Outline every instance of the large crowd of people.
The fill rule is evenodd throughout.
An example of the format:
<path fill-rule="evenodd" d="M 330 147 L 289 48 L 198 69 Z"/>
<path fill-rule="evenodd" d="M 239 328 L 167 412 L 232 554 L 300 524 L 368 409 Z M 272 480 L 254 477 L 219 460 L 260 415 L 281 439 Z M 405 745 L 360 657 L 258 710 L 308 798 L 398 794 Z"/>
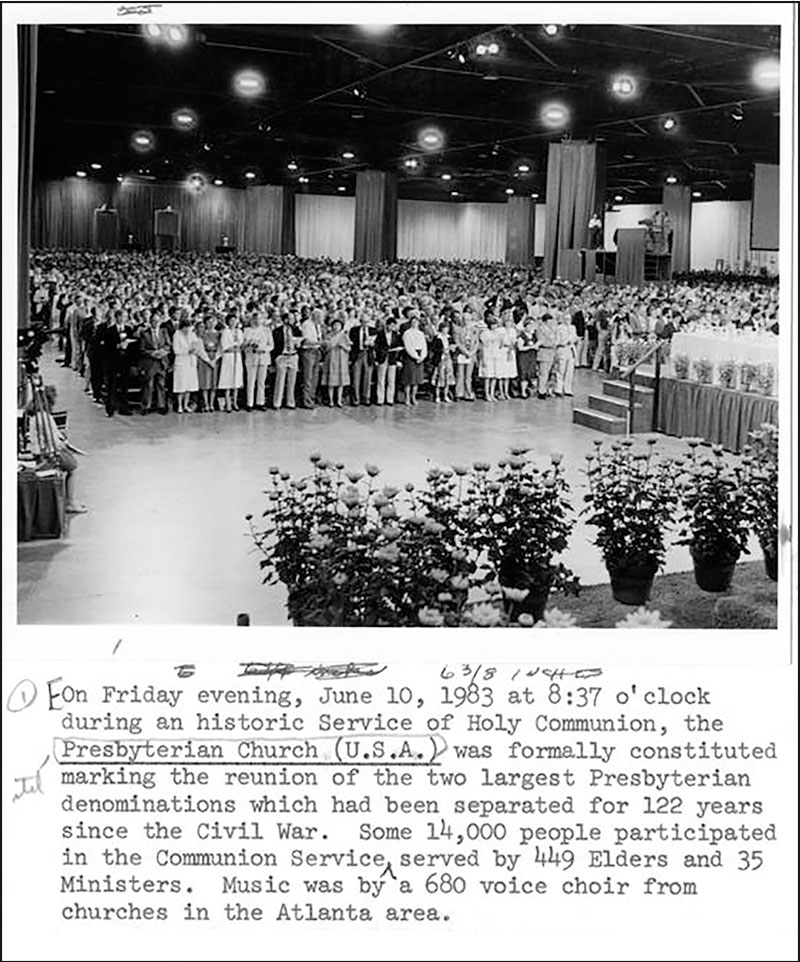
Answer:
<path fill-rule="evenodd" d="M 494 263 L 420 262 L 368 265 L 248 254 L 234 255 L 37 251 L 31 258 L 31 308 L 33 321 L 59 334 L 64 362 L 86 379 L 86 389 L 110 416 L 130 413 L 134 395 L 141 413 L 180 413 L 348 405 L 417 405 L 420 393 L 434 404 L 572 395 L 575 368 L 612 369 L 615 348 L 623 340 L 663 337 L 698 326 L 778 331 L 778 287 L 770 284 L 715 283 L 713 278 L 635 288 L 557 281 L 547 284 L 533 268 Z"/>

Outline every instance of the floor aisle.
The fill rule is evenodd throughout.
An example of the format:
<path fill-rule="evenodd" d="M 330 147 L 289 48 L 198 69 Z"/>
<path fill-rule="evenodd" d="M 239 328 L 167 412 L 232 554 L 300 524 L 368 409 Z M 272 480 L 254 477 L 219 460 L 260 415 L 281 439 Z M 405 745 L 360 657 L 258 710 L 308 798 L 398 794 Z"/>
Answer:
<path fill-rule="evenodd" d="M 20 544 L 18 555 L 18 619 L 19 623 L 107 624 L 234 624 L 238 612 L 249 612 L 253 624 L 285 624 L 282 589 L 261 587 L 257 562 L 246 532 L 245 514 L 260 514 L 268 466 L 275 463 L 290 471 L 306 470 L 311 450 L 358 468 L 367 460 L 379 464 L 386 483 L 420 482 L 429 466 L 501 458 L 512 444 L 528 444 L 536 455 L 563 452 L 576 505 L 583 502 L 585 457 L 598 433 L 571 422 L 572 398 L 443 405 L 422 401 L 417 408 L 383 407 L 205 414 L 106 418 L 103 408 L 91 402 L 79 377 L 55 364 L 51 355 L 43 363 L 44 380 L 59 387 L 59 408 L 68 410 L 70 440 L 91 453 L 80 461 L 78 496 L 91 508 L 88 514 L 72 518 L 67 536 L 60 541 Z M 566 560 L 586 584 L 608 581 L 598 552 L 589 541 L 593 533 L 579 523 Z M 601 384 L 599 375 L 579 371 L 575 404 Z M 666 571 L 688 570 L 692 565 L 686 548 L 670 551 Z M 674 451 L 681 445 L 674 439 L 662 438 L 663 450 Z"/>

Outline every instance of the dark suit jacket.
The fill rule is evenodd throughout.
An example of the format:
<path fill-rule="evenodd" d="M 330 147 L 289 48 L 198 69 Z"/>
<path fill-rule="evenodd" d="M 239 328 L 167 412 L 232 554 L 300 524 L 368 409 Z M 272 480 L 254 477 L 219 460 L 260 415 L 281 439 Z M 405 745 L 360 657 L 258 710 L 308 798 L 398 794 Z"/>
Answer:
<path fill-rule="evenodd" d="M 376 333 L 375 328 L 371 327 L 363 328 L 360 324 L 351 328 L 349 332 L 351 343 L 350 359 L 353 363 L 366 350 L 368 363 L 374 363 L 374 350 L 372 346 L 368 347 L 364 346 L 365 330 L 368 337 L 375 337 Z"/>
<path fill-rule="evenodd" d="M 140 356 L 139 365 L 141 370 L 148 372 L 164 371 L 167 367 L 171 345 L 171 341 L 167 332 L 161 327 L 154 333 L 150 325 L 140 328 L 139 335 Z M 159 358 L 153 355 L 156 350 L 164 350 L 168 353 Z"/>
<path fill-rule="evenodd" d="M 402 337 L 397 330 L 391 332 L 382 330 L 377 333 L 375 344 L 375 359 L 376 363 L 381 364 L 388 360 L 389 365 L 395 365 L 401 360 L 403 348 L 402 341 Z"/>
<path fill-rule="evenodd" d="M 283 353 L 286 341 L 285 334 L 285 326 L 281 325 L 272 329 L 273 341 L 273 348 L 271 356 L 273 361 Z M 289 327 L 295 339 L 294 351 L 297 352 L 301 336 L 301 332 L 299 327 Z"/>

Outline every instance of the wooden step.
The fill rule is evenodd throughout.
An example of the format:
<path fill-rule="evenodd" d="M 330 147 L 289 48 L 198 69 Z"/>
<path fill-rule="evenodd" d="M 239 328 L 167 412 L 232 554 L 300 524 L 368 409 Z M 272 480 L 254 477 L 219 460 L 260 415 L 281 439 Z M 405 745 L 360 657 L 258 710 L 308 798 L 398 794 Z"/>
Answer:
<path fill-rule="evenodd" d="M 634 373 L 634 381 L 637 385 L 653 389 L 655 385 L 655 373 L 652 367 L 643 366 Z"/>
<path fill-rule="evenodd" d="M 617 417 L 626 418 L 628 414 L 628 406 L 627 399 L 623 399 L 604 395 L 594 394 L 588 395 L 588 405 L 589 409 L 602 412 Z M 635 405 L 635 408 L 641 408 L 641 405 Z"/>
<path fill-rule="evenodd" d="M 597 410 L 575 407 L 573 411 L 573 422 L 608 434 L 627 434 L 627 419 L 607 414 Z"/>
<path fill-rule="evenodd" d="M 629 383 L 626 381 L 621 381 L 610 379 L 603 381 L 603 394 L 613 397 L 627 399 L 629 396 Z M 634 384 L 634 399 L 636 403 L 652 403 L 652 400 L 654 392 L 652 388 Z"/>

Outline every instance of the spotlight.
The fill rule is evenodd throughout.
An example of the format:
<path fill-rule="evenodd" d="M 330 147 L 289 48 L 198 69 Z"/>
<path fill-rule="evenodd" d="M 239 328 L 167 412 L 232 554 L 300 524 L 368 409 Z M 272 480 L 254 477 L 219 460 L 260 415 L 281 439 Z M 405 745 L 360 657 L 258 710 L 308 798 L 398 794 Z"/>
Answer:
<path fill-rule="evenodd" d="M 692 197 L 696 199 L 702 197 L 702 192 L 698 191 L 693 191 L 692 193 Z"/>
<path fill-rule="evenodd" d="M 187 27 L 183 25 L 174 24 L 166 27 L 164 38 L 169 46 L 176 48 L 184 46 L 188 43 L 189 37 L 189 31 Z"/>
<path fill-rule="evenodd" d="M 440 178 L 444 181 L 448 181 L 448 182 L 452 180 L 452 175 L 448 173 L 443 173 Z"/>
<path fill-rule="evenodd" d="M 559 31 L 558 25 L 554 24 L 547 24 L 542 27 L 543 31 L 547 36 L 552 37 L 556 36 Z"/>
<path fill-rule="evenodd" d="M 340 192 L 344 192 L 346 191 L 346 187 L 341 185 L 337 187 L 337 191 Z"/>
<path fill-rule="evenodd" d="M 172 115 L 172 122 L 174 127 L 184 130 L 190 130 L 196 127 L 197 123 L 197 116 L 193 110 L 186 108 L 181 108 L 174 111 Z"/>
<path fill-rule="evenodd" d="M 233 87 L 235 92 L 240 96 L 247 98 L 255 98 L 264 94 L 266 87 L 266 82 L 263 74 L 255 70 L 249 69 L 245 69 L 236 73 L 233 78 Z"/>
<path fill-rule="evenodd" d="M 308 184 L 309 182 L 309 178 L 305 176 L 300 176 L 298 179 L 298 183 L 303 184 Z"/>
<path fill-rule="evenodd" d="M 88 176 L 87 175 L 86 171 L 82 170 L 76 170 L 76 172 L 75 173 L 77 177 L 81 178 L 85 178 Z"/>
<path fill-rule="evenodd" d="M 753 67 L 752 76 L 753 82 L 760 88 L 766 90 L 777 90 L 780 85 L 780 65 L 779 60 L 775 57 L 770 57 L 757 62 Z"/>
<path fill-rule="evenodd" d="M 450 196 L 455 197 L 459 196 L 459 192 L 455 190 L 454 190 L 450 192 Z"/>
<path fill-rule="evenodd" d="M 614 202 L 619 203 L 623 202 L 624 198 L 622 195 L 618 194 L 614 196 Z"/>
<path fill-rule="evenodd" d="M 252 170 L 247 170 L 244 175 L 246 179 L 250 180 L 254 180 L 256 177 L 256 173 Z"/>
<path fill-rule="evenodd" d="M 365 89 L 360 87 L 356 86 L 352 90 L 353 95 L 357 98 L 363 99 L 366 95 Z"/>
<path fill-rule="evenodd" d="M 457 59 L 460 64 L 464 65 L 467 63 L 467 59 L 464 53 L 463 52 L 459 52 L 456 59 Z"/>
<path fill-rule="evenodd" d="M 145 153 L 152 150 L 155 146 L 155 140 L 154 136 L 150 131 L 140 130 L 133 134 L 131 142 L 133 149 L 139 153 Z"/>
<path fill-rule="evenodd" d="M 531 198 L 535 200 L 539 199 L 539 194 L 534 192 L 535 193 L 531 193 Z"/>
<path fill-rule="evenodd" d="M 730 112 L 730 116 L 733 121 L 738 122 L 743 121 L 744 117 L 744 112 L 741 106 L 735 106 Z"/>
<path fill-rule="evenodd" d="M 380 35 L 393 29 L 395 25 L 383 23 L 364 23 L 358 25 L 360 30 L 370 35 Z"/>
<path fill-rule="evenodd" d="M 522 164 L 518 165 L 517 170 L 520 174 L 525 174 L 529 173 L 531 169 L 529 164 Z"/>
<path fill-rule="evenodd" d="M 550 128 L 558 128 L 566 126 L 569 120 L 569 110 L 565 105 L 556 102 L 552 102 L 544 105 L 541 109 L 540 116 L 543 123 Z"/>
<path fill-rule="evenodd" d="M 499 44 L 495 42 L 490 42 L 487 47 L 487 53 L 490 55 L 497 55 L 500 51 Z"/>
<path fill-rule="evenodd" d="M 514 195 L 515 192 L 514 189 L 509 187 L 505 189 L 505 194 L 509 196 Z"/>
<path fill-rule="evenodd" d="M 187 177 L 186 184 L 187 188 L 197 193 L 202 192 L 207 186 L 207 181 L 204 175 L 199 172 L 194 172 Z"/>
<path fill-rule="evenodd" d="M 668 116 L 662 119 L 661 125 L 664 131 L 669 131 L 673 130 L 676 126 L 677 122 L 675 118 L 671 116 Z"/>
<path fill-rule="evenodd" d="M 120 174 L 121 175 L 117 175 L 116 180 L 120 184 L 124 182 L 124 176 Z"/>
<path fill-rule="evenodd" d="M 342 158 L 346 160 L 350 160 L 354 159 L 355 155 L 352 151 L 346 151 L 341 154 Z"/>
<path fill-rule="evenodd" d="M 99 163 L 91 163 L 90 166 L 92 170 L 101 170 L 103 166 Z"/>
<path fill-rule="evenodd" d="M 223 185 L 223 181 L 221 179 L 217 178 L 213 180 L 213 184 L 216 186 L 221 186 Z"/>
<path fill-rule="evenodd" d="M 297 170 L 298 169 L 298 165 L 295 161 L 291 160 L 287 165 L 288 170 L 293 172 Z"/>
<path fill-rule="evenodd" d="M 487 51 L 487 46 L 481 43 L 476 45 L 475 52 L 478 56 L 482 56 L 486 55 Z"/>
<path fill-rule="evenodd" d="M 611 87 L 612 93 L 618 97 L 624 99 L 630 99 L 637 93 L 637 85 L 635 80 L 632 76 L 625 74 L 620 74 L 612 78 Z"/>
<path fill-rule="evenodd" d="M 665 179 L 665 183 L 672 185 L 677 183 L 678 182 L 678 178 L 674 175 L 668 175 Z"/>
<path fill-rule="evenodd" d="M 420 130 L 417 142 L 421 149 L 428 151 L 432 151 L 441 150 L 444 145 L 445 140 L 443 132 L 437 127 L 433 126 L 429 126 Z"/>
<path fill-rule="evenodd" d="M 411 170 L 416 170 L 419 166 L 419 161 L 415 158 L 407 158 L 404 162 L 404 167 Z"/>

